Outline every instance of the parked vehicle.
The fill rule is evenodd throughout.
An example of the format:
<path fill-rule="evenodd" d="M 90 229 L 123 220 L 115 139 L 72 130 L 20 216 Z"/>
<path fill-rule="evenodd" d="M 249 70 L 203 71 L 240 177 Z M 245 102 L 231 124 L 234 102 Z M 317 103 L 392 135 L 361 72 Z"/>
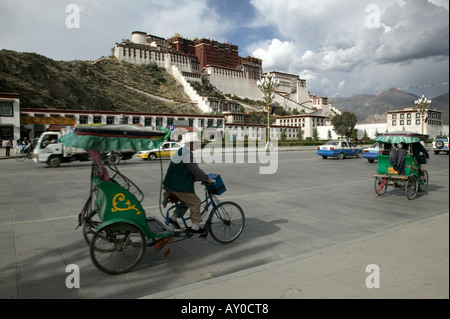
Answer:
<path fill-rule="evenodd" d="M 439 136 L 435 137 L 432 143 L 432 150 L 435 154 L 439 154 L 441 151 L 447 153 L 448 156 L 449 154 L 449 137 L 445 136 Z"/>
<path fill-rule="evenodd" d="M 323 159 L 327 159 L 329 157 L 336 157 L 339 159 L 343 159 L 350 156 L 355 156 L 358 158 L 362 158 L 362 148 L 359 148 L 352 144 L 352 143 L 345 140 L 332 140 L 321 146 L 317 147 L 317 155 L 322 156 Z"/>
<path fill-rule="evenodd" d="M 380 151 L 380 147 L 382 147 L 382 143 L 376 142 L 375 143 L 370 146 L 370 147 L 363 149 L 362 157 L 367 159 L 369 163 L 373 163 L 376 159 L 377 161 L 377 155 L 378 155 Z"/>
<path fill-rule="evenodd" d="M 146 160 L 154 160 L 157 158 L 169 158 L 173 156 L 179 148 L 181 148 L 183 145 L 177 142 L 164 142 L 161 147 L 157 149 L 141 151 L 137 153 L 137 157 Z"/>
<path fill-rule="evenodd" d="M 69 132 L 65 129 L 58 132 L 44 132 L 39 138 L 34 150 L 34 161 L 40 163 L 45 163 L 51 167 L 58 167 L 62 163 L 66 163 L 76 161 L 89 161 L 90 159 L 86 151 L 87 150 L 67 146 L 59 142 L 60 137 Z M 107 160 L 111 163 L 117 165 L 122 160 L 127 160 L 132 158 L 135 153 L 132 149 L 118 152 L 114 151 L 105 154 Z"/>

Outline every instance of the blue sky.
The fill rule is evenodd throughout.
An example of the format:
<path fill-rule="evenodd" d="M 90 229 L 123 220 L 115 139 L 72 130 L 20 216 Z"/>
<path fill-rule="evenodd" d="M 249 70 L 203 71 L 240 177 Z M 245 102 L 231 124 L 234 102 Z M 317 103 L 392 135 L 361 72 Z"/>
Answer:
<path fill-rule="evenodd" d="M 91 60 L 110 54 L 115 43 L 131 37 L 131 31 L 141 31 L 167 38 L 177 33 L 188 38 L 210 38 L 239 45 L 240 56 L 250 55 L 263 59 L 264 72 L 273 70 L 297 75 L 306 80 L 311 94 L 322 96 L 352 95 L 364 93 L 372 94 L 393 87 L 431 98 L 448 92 L 449 73 L 449 0 L 174 0 L 0 0 L 0 49 L 8 49 L 23 52 L 35 52 L 56 60 Z M 79 28 L 67 28 L 66 20 L 70 14 L 65 10 L 70 3 L 76 5 L 80 10 Z"/>

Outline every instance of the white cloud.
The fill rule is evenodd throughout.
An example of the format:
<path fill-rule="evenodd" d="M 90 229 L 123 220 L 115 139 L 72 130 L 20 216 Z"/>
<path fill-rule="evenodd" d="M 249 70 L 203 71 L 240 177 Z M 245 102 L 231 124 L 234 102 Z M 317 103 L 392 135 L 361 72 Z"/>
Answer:
<path fill-rule="evenodd" d="M 338 94 L 340 90 L 369 90 L 382 85 L 388 87 L 395 84 L 387 74 L 396 73 L 395 80 L 398 85 L 419 81 L 422 75 L 409 70 L 414 70 L 426 60 L 440 64 L 441 71 L 435 74 L 436 81 L 448 81 L 449 30 L 448 13 L 448 3 L 440 0 L 376 1 L 376 7 L 379 11 L 379 26 L 370 28 L 367 24 L 368 13 L 366 9 L 371 1 L 359 1 L 345 0 L 341 1 L 321 0 L 317 1 L 259 0 L 250 1 L 259 13 L 258 19 L 276 29 L 290 45 L 291 62 L 286 64 L 285 71 L 317 79 L 314 83 L 308 80 L 308 87 L 330 94 Z M 250 46 L 253 50 L 253 54 L 270 61 L 275 60 L 275 56 L 278 52 L 270 48 L 269 41 Z M 265 68 L 276 64 L 274 62 L 263 64 Z M 410 77 L 402 77 L 407 72 Z M 319 80 L 325 78 L 332 82 Z M 312 94 L 323 94 L 318 92 Z"/>
<path fill-rule="evenodd" d="M 292 61 L 295 57 L 295 47 L 293 42 L 285 41 L 281 41 L 278 39 L 273 39 L 272 41 L 267 41 L 254 51 L 252 55 L 263 60 L 263 68 L 278 71 L 283 71 L 290 70 Z"/>

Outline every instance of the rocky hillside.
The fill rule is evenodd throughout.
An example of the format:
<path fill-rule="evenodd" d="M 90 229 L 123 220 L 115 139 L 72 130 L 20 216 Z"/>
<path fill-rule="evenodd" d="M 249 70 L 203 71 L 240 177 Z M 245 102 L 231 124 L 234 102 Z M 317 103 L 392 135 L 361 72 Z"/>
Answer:
<path fill-rule="evenodd" d="M 197 109 L 191 106 L 186 107 L 185 103 L 189 101 L 180 85 L 164 70 L 151 65 L 143 66 L 121 63 L 113 58 L 108 58 L 96 63 L 93 69 L 92 64 L 82 61 L 56 61 L 34 53 L 22 53 L 6 50 L 0 50 L 0 92 L 20 92 L 22 108 L 77 109 L 145 112 L 166 113 L 201 113 Z M 163 97 L 168 101 L 153 98 L 150 94 L 141 94 L 128 87 L 132 87 L 144 92 L 150 92 Z"/>
<path fill-rule="evenodd" d="M 378 95 L 371 95 L 365 94 L 347 98 L 331 98 L 330 101 L 333 105 L 335 107 L 342 111 L 348 111 L 355 114 L 359 123 L 374 123 L 385 122 L 387 117 L 387 112 L 391 110 L 400 110 L 406 108 L 415 106 L 414 101 L 420 97 L 397 89 L 393 89 L 384 92 Z M 432 100 L 431 108 L 438 110 L 443 112 L 443 120 L 445 123 L 449 123 L 449 94 L 447 93 L 438 97 L 431 98 Z"/>

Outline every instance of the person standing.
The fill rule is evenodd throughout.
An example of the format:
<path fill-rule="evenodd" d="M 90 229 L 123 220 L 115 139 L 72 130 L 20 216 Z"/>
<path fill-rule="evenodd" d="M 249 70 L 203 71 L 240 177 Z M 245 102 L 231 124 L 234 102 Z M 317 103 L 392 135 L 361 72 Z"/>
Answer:
<path fill-rule="evenodd" d="M 7 156 L 9 157 L 10 155 L 10 151 L 12 144 L 12 140 L 7 140 L 6 143 L 5 147 L 6 155 Z"/>

